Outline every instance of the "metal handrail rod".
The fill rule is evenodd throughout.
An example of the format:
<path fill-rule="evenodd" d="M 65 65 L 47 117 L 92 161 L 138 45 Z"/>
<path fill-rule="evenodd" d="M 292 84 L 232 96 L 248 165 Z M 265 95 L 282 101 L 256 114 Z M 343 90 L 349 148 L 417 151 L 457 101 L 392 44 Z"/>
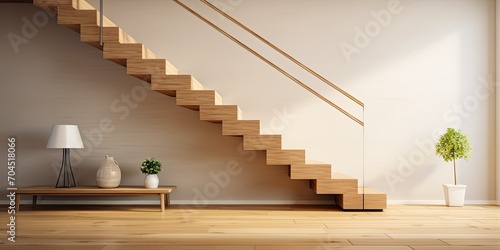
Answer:
<path fill-rule="evenodd" d="M 219 27 L 202 16 L 178 0 L 172 0 L 188 11 L 210 26 L 218 31 L 225 36 L 245 49 L 249 52 L 256 56 L 263 61 L 295 82 L 299 85 L 307 90 L 345 115 L 350 118 L 354 121 L 362 126 L 364 126 L 363 122 L 335 104 L 311 88 L 275 64 L 270 61 L 266 58 L 255 51 L 240 41 L 223 30 Z"/>
<path fill-rule="evenodd" d="M 325 78 L 293 57 L 270 42 L 246 26 L 229 15 L 206 0 L 199 0 L 202 2 L 240 27 L 272 48 L 293 62 L 325 83 L 330 86 L 361 106 L 364 107 L 364 103 L 359 100 Z"/>

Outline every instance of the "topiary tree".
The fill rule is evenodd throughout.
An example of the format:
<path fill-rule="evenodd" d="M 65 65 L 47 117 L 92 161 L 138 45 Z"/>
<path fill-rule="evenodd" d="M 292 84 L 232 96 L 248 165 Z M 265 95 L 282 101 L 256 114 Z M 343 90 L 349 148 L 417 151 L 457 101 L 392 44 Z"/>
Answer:
<path fill-rule="evenodd" d="M 460 130 L 456 130 L 452 128 L 448 128 L 445 134 L 441 135 L 438 140 L 435 146 L 436 148 L 436 154 L 444 159 L 445 163 L 453 160 L 454 166 L 454 182 L 457 186 L 456 169 L 456 159 L 468 159 L 472 150 L 468 137 L 460 132 Z"/>

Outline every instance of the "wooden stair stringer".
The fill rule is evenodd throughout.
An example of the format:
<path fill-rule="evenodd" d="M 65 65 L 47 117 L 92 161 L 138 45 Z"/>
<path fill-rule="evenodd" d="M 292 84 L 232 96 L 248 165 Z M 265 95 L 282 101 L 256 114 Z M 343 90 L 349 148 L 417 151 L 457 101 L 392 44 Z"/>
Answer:
<path fill-rule="evenodd" d="M 178 75 L 178 70 L 165 59 L 157 58 L 151 51 L 105 17 L 102 38 L 102 46 L 100 39 L 100 14 L 91 5 L 82 0 L 34 0 L 34 5 L 58 14 L 58 23 L 80 33 L 80 40 L 103 51 L 103 58 L 107 59 L 127 68 L 127 74 L 151 83 L 151 89 L 160 93 L 176 98 L 176 104 L 200 112 L 200 120 L 212 122 L 222 123 L 222 134 L 230 136 L 242 136 L 244 150 L 266 150 L 266 165 L 288 165 L 290 169 L 290 179 L 310 179 L 310 187 L 318 194 L 335 194 L 338 205 L 347 210 L 352 209 L 370 209 L 381 210 L 386 208 L 386 194 L 370 189 L 358 187 L 358 180 L 339 173 L 333 173 L 330 164 L 311 161 L 306 161 L 305 150 L 299 149 L 282 149 L 281 135 L 264 135 L 260 133 L 260 120 L 242 120 L 241 110 L 235 105 L 223 105 L 221 96 L 215 90 L 205 90 L 201 84 L 193 77 L 189 75 Z"/>

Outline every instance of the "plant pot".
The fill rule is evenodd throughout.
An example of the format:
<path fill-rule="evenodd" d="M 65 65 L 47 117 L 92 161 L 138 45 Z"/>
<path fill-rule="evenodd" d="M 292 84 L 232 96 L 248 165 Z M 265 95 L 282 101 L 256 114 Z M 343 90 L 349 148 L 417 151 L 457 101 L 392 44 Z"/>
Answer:
<path fill-rule="evenodd" d="M 114 188 L 118 187 L 121 181 L 121 171 L 118 164 L 114 159 L 114 158 L 107 155 L 106 155 L 104 160 L 100 166 L 97 171 L 96 178 L 97 186 L 101 188 Z"/>
<path fill-rule="evenodd" d="M 155 174 L 147 174 L 144 180 L 144 184 L 146 188 L 158 188 L 159 184 L 159 179 L 157 175 Z"/>
<path fill-rule="evenodd" d="M 445 197 L 445 201 L 447 206 L 456 206 L 460 207 L 464 205 L 465 193 L 466 189 L 466 185 L 443 184 L 443 188 Z"/>

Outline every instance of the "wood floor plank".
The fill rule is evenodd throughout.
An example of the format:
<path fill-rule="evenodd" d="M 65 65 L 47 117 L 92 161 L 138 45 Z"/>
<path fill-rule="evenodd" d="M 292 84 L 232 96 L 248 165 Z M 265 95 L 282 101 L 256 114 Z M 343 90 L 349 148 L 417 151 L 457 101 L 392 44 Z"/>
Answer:
<path fill-rule="evenodd" d="M 438 239 L 350 239 L 349 241 L 356 246 L 449 246 L 446 243 Z"/>
<path fill-rule="evenodd" d="M 219 227 L 209 228 L 209 233 L 235 234 L 274 234 L 278 233 L 297 234 L 321 234 L 326 233 L 324 228 L 288 228 L 282 227 L 268 228 L 264 227 L 258 228 L 224 228 L 226 227 L 217 228 Z"/>
<path fill-rule="evenodd" d="M 103 245 L 99 246 L 87 245 L 81 246 L 83 245 L 65 245 L 63 246 L 52 246 L 51 245 L 50 250 L 69 250 L 67 249 L 76 250 L 104 250 L 105 246 Z M 10 243 L 6 245 L 0 245 L 0 249 L 17 250 L 48 250 L 47 246 L 19 245 L 15 243 Z"/>
<path fill-rule="evenodd" d="M 157 206 L 86 206 L 42 205 L 40 209 L 33 210 L 28 206 L 16 215 L 16 244 L 9 243 L 6 237 L 0 239 L 0 249 L 24 250 L 61 249 L 79 250 L 84 249 L 96 250 L 141 249 L 205 250 L 222 249 L 248 250 L 252 249 L 265 250 L 377 249 L 500 249 L 500 206 L 467 206 L 460 208 L 452 208 L 444 206 L 392 205 L 383 212 L 345 212 L 330 206 L 282 206 L 270 205 L 248 206 L 171 206 L 163 213 L 158 212 Z M 0 213 L 0 221 L 8 221 L 10 216 L 6 213 Z M 6 207 L 0 206 L 0 210 L 6 211 Z M 5 225 L 0 229 L 7 230 Z"/>
<path fill-rule="evenodd" d="M 472 249 L 471 246 L 415 246 L 411 248 L 415 250 L 497 250 L 499 249 L 498 246 L 474 246 Z"/>
<path fill-rule="evenodd" d="M 257 246 L 256 245 L 255 250 L 373 250 L 377 249 L 398 250 L 410 250 L 413 249 L 407 246 L 385 246 L 381 247 L 377 246 L 376 247 L 368 246 L 336 246 L 324 245 L 322 246 Z"/>
<path fill-rule="evenodd" d="M 157 246 L 148 246 L 147 249 L 150 250 L 166 250 L 164 249 L 173 250 L 254 250 L 254 246 L 170 246 L 167 248 L 164 246 L 161 245 Z M 107 246 L 102 249 L 103 250 L 138 250 L 136 246 L 125 246 L 119 245 L 121 246 Z"/>
<path fill-rule="evenodd" d="M 452 246 L 500 246 L 500 238 L 495 238 L 497 239 L 443 239 L 442 241 Z"/>
<path fill-rule="evenodd" d="M 480 239 L 498 239 L 500 238 L 500 234 L 493 234 L 489 233 L 479 234 L 457 233 L 442 233 L 444 232 L 448 232 L 443 230 L 441 233 L 425 233 L 418 234 L 406 233 L 402 233 L 386 234 L 390 237 L 394 239 L 416 238 L 425 239 Z"/>

